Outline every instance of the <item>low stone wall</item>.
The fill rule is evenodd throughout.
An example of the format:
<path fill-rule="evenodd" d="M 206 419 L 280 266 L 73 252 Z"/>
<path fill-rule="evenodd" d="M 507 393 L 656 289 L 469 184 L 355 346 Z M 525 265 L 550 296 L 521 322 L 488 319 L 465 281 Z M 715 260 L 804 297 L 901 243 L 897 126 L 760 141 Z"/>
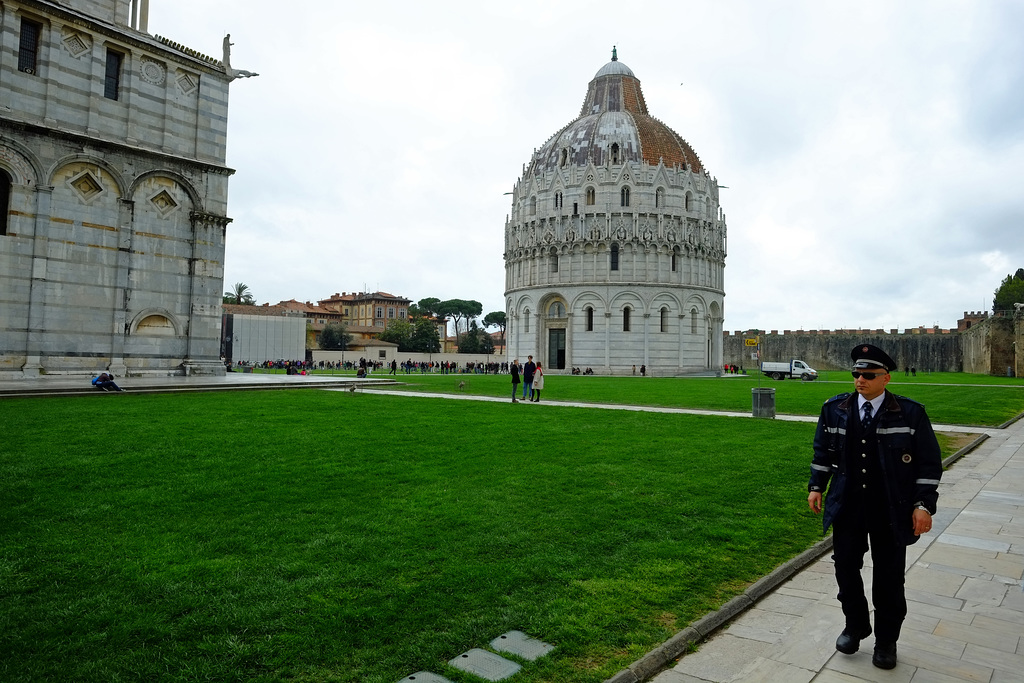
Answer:
<path fill-rule="evenodd" d="M 768 361 L 787 361 L 794 358 L 803 360 L 818 370 L 847 369 L 850 365 L 850 350 L 859 344 L 871 344 L 883 349 L 897 361 L 900 372 L 910 366 L 919 371 L 964 372 L 1005 376 L 1009 372 L 1018 375 L 1024 358 L 1024 318 L 990 317 L 961 332 L 946 330 L 911 329 L 903 332 L 876 330 L 858 331 L 761 333 L 761 359 Z M 751 356 L 757 348 L 745 346 L 745 339 L 754 336 L 752 332 L 747 334 L 725 333 L 723 341 L 724 362 L 752 370 L 760 364 Z"/>
<path fill-rule="evenodd" d="M 817 370 L 846 369 L 851 365 L 850 353 L 856 344 L 870 344 L 886 350 L 897 362 L 900 369 L 911 367 L 923 372 L 932 371 L 963 372 L 963 354 L 960 334 L 889 334 L 878 331 L 865 333 L 842 333 L 820 334 L 798 333 L 761 335 L 761 358 L 766 361 L 787 361 L 791 359 L 802 359 Z M 732 335 L 724 338 L 724 361 L 749 369 L 756 368 L 759 362 L 751 357 L 756 348 L 745 346 L 745 337 Z"/>

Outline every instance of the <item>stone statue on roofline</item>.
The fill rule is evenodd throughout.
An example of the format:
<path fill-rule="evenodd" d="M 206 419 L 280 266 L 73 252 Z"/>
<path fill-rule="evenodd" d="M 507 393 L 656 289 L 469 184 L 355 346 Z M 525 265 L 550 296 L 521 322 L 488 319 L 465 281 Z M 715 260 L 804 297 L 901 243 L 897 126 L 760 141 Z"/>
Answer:
<path fill-rule="evenodd" d="M 227 34 L 223 40 L 223 64 L 229 81 L 239 78 L 245 78 L 258 76 L 258 73 L 245 70 L 236 70 L 231 67 L 230 58 L 231 47 L 233 44 L 230 40 L 230 34 Z"/>

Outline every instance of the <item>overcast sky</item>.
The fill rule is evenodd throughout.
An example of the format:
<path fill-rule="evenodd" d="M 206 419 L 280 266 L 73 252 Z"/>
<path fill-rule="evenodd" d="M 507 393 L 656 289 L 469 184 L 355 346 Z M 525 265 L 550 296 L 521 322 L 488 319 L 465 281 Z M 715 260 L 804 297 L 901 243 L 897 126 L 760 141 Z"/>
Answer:
<path fill-rule="evenodd" d="M 339 291 L 381 290 L 417 301 L 426 297 L 476 299 L 489 311 L 504 310 L 503 231 L 513 188 L 533 150 L 577 116 L 590 79 L 610 58 L 612 46 L 641 81 L 649 111 L 687 139 L 720 185 L 729 231 L 725 278 L 725 330 L 950 327 L 967 311 L 988 310 L 1001 279 L 1024 264 L 1024 3 L 1019 0 L 672 1 L 366 2 L 315 0 L 290 5 L 266 0 L 152 0 L 149 31 L 221 59 L 221 39 L 232 33 L 232 67 L 261 73 L 231 85 L 227 163 L 232 167 L 225 286 L 244 281 L 260 303 L 291 299 L 316 301 Z"/>

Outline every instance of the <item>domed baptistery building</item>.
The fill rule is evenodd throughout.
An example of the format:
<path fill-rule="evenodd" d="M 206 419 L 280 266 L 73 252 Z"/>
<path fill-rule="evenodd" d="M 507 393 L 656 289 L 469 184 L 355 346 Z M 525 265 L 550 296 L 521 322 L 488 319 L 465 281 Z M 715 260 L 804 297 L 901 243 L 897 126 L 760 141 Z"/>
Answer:
<path fill-rule="evenodd" d="M 726 221 L 719 205 L 719 188 L 687 141 L 649 113 L 637 78 L 613 51 L 612 61 L 602 67 L 591 81 L 579 116 L 552 136 L 535 153 L 514 188 L 512 212 L 505 228 L 506 307 L 509 358 L 524 360 L 531 354 L 549 370 L 592 369 L 599 373 L 625 374 L 643 366 L 656 375 L 684 374 L 722 366 L 723 278 L 726 249 Z"/>

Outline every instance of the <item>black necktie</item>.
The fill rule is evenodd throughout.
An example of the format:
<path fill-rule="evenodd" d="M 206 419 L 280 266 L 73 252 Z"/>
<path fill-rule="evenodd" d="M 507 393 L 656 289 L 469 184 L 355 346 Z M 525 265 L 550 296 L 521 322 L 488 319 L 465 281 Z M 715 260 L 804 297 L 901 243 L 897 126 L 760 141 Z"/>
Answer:
<path fill-rule="evenodd" d="M 862 421 L 862 427 L 866 427 L 870 424 L 872 411 L 872 405 L 870 402 L 866 402 L 863 407 L 863 411 L 864 413 Z"/>

